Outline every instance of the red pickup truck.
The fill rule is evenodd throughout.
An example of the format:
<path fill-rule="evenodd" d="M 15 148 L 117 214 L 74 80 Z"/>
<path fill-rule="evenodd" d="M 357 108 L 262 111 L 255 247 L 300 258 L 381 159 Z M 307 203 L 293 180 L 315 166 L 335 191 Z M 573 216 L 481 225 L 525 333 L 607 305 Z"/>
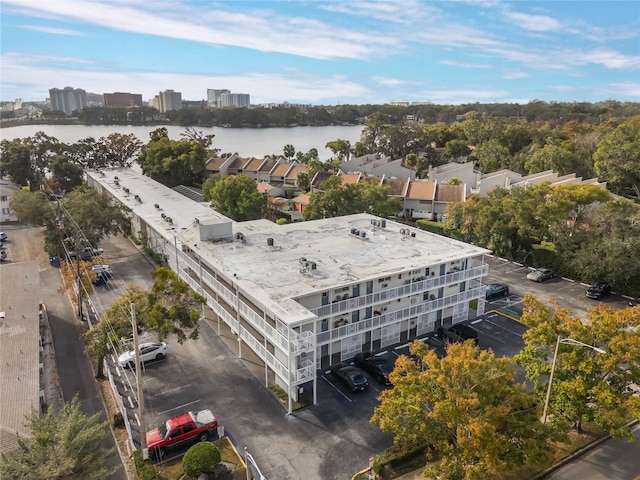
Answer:
<path fill-rule="evenodd" d="M 209 437 L 209 432 L 218 428 L 218 422 L 210 410 L 202 410 L 197 412 L 188 412 L 170 419 L 163 423 L 157 428 L 146 433 L 147 444 L 150 454 L 162 456 L 166 450 L 197 441 L 206 441 Z"/>

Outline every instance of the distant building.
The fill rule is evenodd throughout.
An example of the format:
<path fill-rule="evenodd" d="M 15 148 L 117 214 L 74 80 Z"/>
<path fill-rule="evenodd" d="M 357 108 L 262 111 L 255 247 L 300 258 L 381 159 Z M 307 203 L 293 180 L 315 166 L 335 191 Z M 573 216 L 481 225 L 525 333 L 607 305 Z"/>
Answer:
<path fill-rule="evenodd" d="M 115 106 L 138 107 L 143 107 L 142 94 L 136 94 L 120 92 L 116 92 L 114 93 L 107 93 L 103 94 L 103 102 L 104 106 Z"/>
<path fill-rule="evenodd" d="M 169 111 L 179 110 L 182 109 L 182 100 L 180 92 L 175 92 L 170 89 L 163 92 L 159 92 L 159 95 L 156 96 L 153 101 L 154 106 L 162 113 Z"/>
<path fill-rule="evenodd" d="M 13 195 L 16 191 L 20 190 L 19 186 L 11 182 L 2 180 L 0 183 L 0 221 L 1 223 L 19 220 L 9 207 L 11 199 Z"/>
<path fill-rule="evenodd" d="M 230 90 L 224 89 L 207 89 L 207 105 L 211 108 L 233 108 L 250 107 L 250 94 L 235 93 L 231 93 Z"/>
<path fill-rule="evenodd" d="M 231 94 L 230 90 L 224 89 L 207 89 L 207 103 L 208 107 L 213 108 L 221 108 L 221 94 Z"/>
<path fill-rule="evenodd" d="M 75 89 L 71 87 L 66 87 L 63 89 L 54 88 L 49 90 L 52 111 L 62 111 L 68 116 L 72 115 L 74 111 L 80 111 L 87 107 L 87 102 L 86 91 L 82 89 Z"/>
<path fill-rule="evenodd" d="M 244 107 L 248 108 L 250 105 L 250 94 L 232 93 L 226 93 L 221 95 L 220 99 L 221 107 L 226 108 L 239 108 Z"/>

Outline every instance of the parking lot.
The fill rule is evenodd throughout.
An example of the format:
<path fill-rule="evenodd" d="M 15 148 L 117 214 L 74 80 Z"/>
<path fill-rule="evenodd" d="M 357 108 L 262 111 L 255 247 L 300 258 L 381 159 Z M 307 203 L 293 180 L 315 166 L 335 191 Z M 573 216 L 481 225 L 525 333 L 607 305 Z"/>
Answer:
<path fill-rule="evenodd" d="M 238 359 L 233 347 L 237 339 L 222 326 L 220 333 L 212 312 L 207 312 L 200 339 L 179 345 L 173 338 L 168 339 L 167 359 L 146 365 L 143 376 L 145 395 L 145 417 L 147 429 L 153 428 L 168 418 L 188 410 L 211 409 L 227 434 L 240 450 L 246 445 L 268 479 L 346 479 L 368 464 L 369 457 L 392 445 L 393 438 L 369 422 L 381 391 L 386 388 L 364 371 L 370 385 L 363 391 L 354 393 L 327 370 L 318 372 L 317 389 L 318 404 L 287 415 L 286 408 L 264 385 L 264 368 L 243 349 L 245 359 Z M 598 302 L 585 298 L 585 285 L 558 278 L 539 284 L 526 280 L 529 268 L 491 258 L 487 282 L 503 283 L 511 287 L 509 296 L 492 301 L 487 307 L 487 313 L 466 323 L 478 332 L 479 347 L 493 350 L 496 356 L 512 356 L 522 348 L 522 335 L 526 329 L 523 325 L 494 311 L 500 309 L 522 312 L 521 296 L 529 292 L 546 301 L 554 298 L 581 315 Z M 110 258 L 115 279 L 96 291 L 101 303 L 108 303 L 121 288 L 130 283 L 150 286 L 152 266 L 124 239 L 117 239 L 115 249 L 111 245 L 112 240 L 104 243 L 105 251 Z M 135 379 L 132 371 L 119 371 L 122 385 L 128 385 L 131 404 L 135 403 Z M 441 356 L 445 354 L 445 344 L 433 334 L 422 339 Z M 397 345 L 381 353 L 392 361 L 402 354 L 408 354 L 408 345 Z M 627 300 L 612 295 L 605 301 L 613 306 L 625 307 Z M 517 378 L 522 381 L 524 377 L 520 370 Z"/>

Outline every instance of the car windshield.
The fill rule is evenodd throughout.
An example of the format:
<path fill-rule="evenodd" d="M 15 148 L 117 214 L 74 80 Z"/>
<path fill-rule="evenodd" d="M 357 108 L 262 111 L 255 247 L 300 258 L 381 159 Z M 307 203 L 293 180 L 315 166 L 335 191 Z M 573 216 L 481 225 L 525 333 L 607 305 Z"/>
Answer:
<path fill-rule="evenodd" d="M 158 430 L 161 438 L 165 439 L 167 436 L 168 432 L 165 422 L 158 427 Z"/>

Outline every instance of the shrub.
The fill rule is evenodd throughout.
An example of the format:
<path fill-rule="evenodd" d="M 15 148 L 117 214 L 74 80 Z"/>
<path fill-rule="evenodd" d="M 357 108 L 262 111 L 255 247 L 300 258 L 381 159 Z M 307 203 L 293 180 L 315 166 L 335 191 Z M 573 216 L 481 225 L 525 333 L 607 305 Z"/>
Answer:
<path fill-rule="evenodd" d="M 285 218 L 279 218 L 276 220 L 276 224 L 279 225 L 283 225 L 287 224 L 287 219 Z"/>
<path fill-rule="evenodd" d="M 140 480 L 159 480 L 159 477 L 151 460 L 147 459 L 146 461 L 142 459 L 142 450 L 136 450 L 133 455 L 137 474 Z"/>
<path fill-rule="evenodd" d="M 182 467 L 185 473 L 190 477 L 196 478 L 202 473 L 208 472 L 212 470 L 214 466 L 221 462 L 221 455 L 219 449 L 210 442 L 199 442 L 191 447 L 185 454 L 182 461 Z"/>

